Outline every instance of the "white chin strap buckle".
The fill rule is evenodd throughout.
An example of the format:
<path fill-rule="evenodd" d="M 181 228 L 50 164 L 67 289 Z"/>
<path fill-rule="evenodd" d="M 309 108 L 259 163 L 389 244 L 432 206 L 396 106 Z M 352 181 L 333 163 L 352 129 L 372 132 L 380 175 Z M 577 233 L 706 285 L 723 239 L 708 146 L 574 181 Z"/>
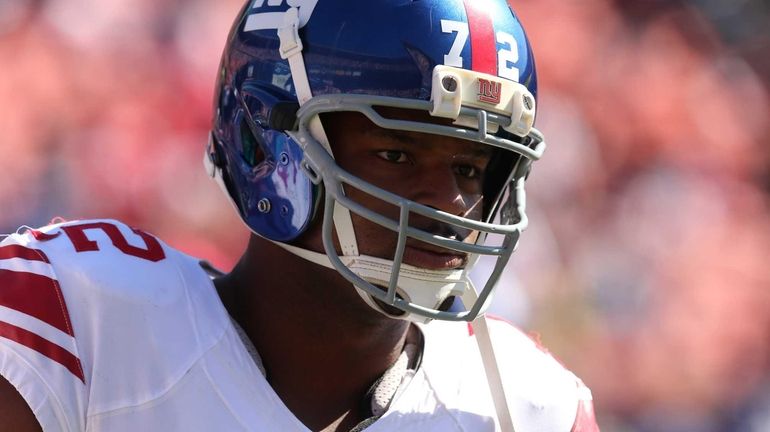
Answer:
<path fill-rule="evenodd" d="M 428 308 L 437 309 L 448 298 L 453 296 L 462 297 L 468 289 L 474 289 L 465 269 L 435 270 L 428 270 L 402 263 L 398 278 L 396 298 L 400 296 L 402 300 Z M 393 261 L 367 256 L 341 257 L 344 264 L 354 273 L 366 282 L 387 289 L 392 275 Z M 356 287 L 362 299 L 379 311 L 392 317 L 372 300 L 373 294 L 364 289 Z M 407 312 L 406 315 L 399 315 L 394 317 L 417 322 L 426 322 L 431 319 Z M 384 300 L 385 305 L 390 303 Z"/>

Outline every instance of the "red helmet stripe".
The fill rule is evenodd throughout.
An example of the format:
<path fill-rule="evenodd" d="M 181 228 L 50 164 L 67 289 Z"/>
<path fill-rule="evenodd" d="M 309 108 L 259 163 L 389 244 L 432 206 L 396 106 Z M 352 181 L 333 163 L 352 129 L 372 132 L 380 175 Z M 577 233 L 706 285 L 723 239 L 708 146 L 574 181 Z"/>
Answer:
<path fill-rule="evenodd" d="M 492 19 L 490 15 L 491 11 L 485 7 L 487 2 L 478 0 L 463 0 L 466 12 L 469 28 L 471 44 L 472 68 L 474 71 L 481 72 L 493 75 L 497 75 L 497 51 L 494 27 Z"/>

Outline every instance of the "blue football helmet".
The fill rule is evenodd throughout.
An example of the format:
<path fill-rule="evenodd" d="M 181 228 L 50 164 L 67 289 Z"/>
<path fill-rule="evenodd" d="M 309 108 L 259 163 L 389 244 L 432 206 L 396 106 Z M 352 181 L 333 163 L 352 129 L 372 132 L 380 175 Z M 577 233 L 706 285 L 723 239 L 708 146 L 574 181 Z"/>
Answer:
<path fill-rule="evenodd" d="M 498 279 L 526 226 L 524 182 L 532 161 L 539 159 L 546 147 L 541 133 L 534 129 L 537 83 L 533 54 L 521 24 L 506 0 L 250 0 L 238 15 L 227 41 L 216 85 L 215 114 L 205 159 L 210 176 L 217 178 L 250 230 L 297 255 L 340 272 L 371 307 L 390 316 L 417 321 L 436 319 L 471 321 L 486 309 Z M 454 215 L 415 202 L 355 177 L 336 163 L 321 120 L 325 112 L 359 112 L 380 128 L 435 134 L 491 145 L 496 152 L 484 179 L 484 218 L 475 220 Z M 415 267 L 402 262 L 406 239 L 413 239 L 470 256 L 465 268 L 439 271 Z M 398 245 L 390 259 L 360 255 L 350 212 L 398 233 Z M 410 214 L 478 233 L 475 243 L 419 229 L 408 224 Z M 345 188 L 355 188 L 401 209 L 398 221 L 375 212 L 346 197 Z M 322 223 L 325 254 L 299 248 L 290 243 L 315 223 Z M 478 258 L 487 255 L 496 260 L 488 281 L 477 292 L 467 274 Z M 388 117 L 381 108 L 421 111 L 445 122 L 421 122 Z M 446 306 L 459 296 L 465 308 L 448 310 Z M 336 234 L 340 249 L 333 245 Z"/>

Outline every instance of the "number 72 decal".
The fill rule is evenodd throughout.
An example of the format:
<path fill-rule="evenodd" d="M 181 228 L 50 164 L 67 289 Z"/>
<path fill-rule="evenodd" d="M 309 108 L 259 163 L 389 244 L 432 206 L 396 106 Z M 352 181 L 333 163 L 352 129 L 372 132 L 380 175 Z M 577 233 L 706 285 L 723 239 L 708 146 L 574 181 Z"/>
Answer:
<path fill-rule="evenodd" d="M 501 45 L 497 52 L 498 62 L 498 75 L 505 78 L 518 82 L 520 74 L 519 69 L 515 67 L 515 63 L 519 61 L 519 55 L 518 46 L 513 35 L 499 30 L 495 35 L 497 44 Z M 455 33 L 455 38 L 449 52 L 444 57 L 444 64 L 448 66 L 462 67 L 463 63 L 462 52 L 467 42 L 469 35 L 469 27 L 468 23 L 450 20 L 441 20 L 441 29 L 443 33 Z"/>

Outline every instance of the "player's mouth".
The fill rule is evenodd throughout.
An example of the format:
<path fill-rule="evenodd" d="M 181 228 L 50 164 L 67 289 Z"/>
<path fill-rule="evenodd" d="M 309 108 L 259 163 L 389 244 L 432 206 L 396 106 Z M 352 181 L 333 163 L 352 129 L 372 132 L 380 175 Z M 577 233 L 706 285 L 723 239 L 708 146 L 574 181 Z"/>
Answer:
<path fill-rule="evenodd" d="M 456 269 L 464 267 L 467 261 L 467 256 L 462 253 L 448 250 L 427 245 L 422 246 L 407 245 L 404 251 L 403 262 L 407 264 L 421 268 L 432 270 L 441 270 Z"/>

